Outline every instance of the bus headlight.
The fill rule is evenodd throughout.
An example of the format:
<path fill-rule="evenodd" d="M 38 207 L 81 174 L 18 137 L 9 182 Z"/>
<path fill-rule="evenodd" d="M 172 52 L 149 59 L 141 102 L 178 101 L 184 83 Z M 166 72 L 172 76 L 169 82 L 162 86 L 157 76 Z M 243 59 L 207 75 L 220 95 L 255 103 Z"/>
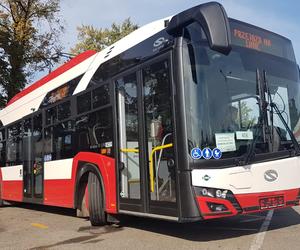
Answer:
<path fill-rule="evenodd" d="M 197 195 L 208 197 L 217 198 L 226 199 L 227 197 L 228 190 L 220 189 L 211 188 L 201 187 L 197 187 L 195 188 Z"/>

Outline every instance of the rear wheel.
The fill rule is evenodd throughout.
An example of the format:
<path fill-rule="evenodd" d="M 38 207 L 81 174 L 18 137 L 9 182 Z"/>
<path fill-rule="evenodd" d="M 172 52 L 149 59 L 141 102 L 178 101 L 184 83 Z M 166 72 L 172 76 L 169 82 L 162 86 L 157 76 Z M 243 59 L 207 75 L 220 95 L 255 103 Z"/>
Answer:
<path fill-rule="evenodd" d="M 107 224 L 106 215 L 104 209 L 104 198 L 100 181 L 96 174 L 95 174 L 91 172 L 89 173 L 88 182 L 88 197 L 90 221 L 93 226 L 101 226 Z"/>

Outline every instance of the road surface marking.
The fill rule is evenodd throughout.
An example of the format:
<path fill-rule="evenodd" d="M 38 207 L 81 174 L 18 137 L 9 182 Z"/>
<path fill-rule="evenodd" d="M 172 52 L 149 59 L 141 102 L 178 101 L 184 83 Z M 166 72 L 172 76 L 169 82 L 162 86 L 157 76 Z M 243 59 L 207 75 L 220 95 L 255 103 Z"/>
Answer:
<path fill-rule="evenodd" d="M 48 226 L 44 225 L 45 224 L 35 223 L 31 223 L 31 227 L 32 226 L 42 229 L 48 229 Z"/>
<path fill-rule="evenodd" d="M 266 216 L 264 221 L 259 231 L 253 240 L 250 246 L 249 250 L 258 250 L 262 248 L 266 232 L 268 229 L 273 216 L 274 210 L 270 210 Z"/>

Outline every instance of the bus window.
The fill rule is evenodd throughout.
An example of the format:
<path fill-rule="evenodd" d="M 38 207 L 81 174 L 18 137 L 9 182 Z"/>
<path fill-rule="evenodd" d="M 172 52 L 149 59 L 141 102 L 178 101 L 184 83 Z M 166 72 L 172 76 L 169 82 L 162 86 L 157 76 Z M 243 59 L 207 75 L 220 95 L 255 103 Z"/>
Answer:
<path fill-rule="evenodd" d="M 110 103 L 109 87 L 108 84 L 106 84 L 102 86 L 94 90 L 93 89 L 92 95 L 93 107 L 94 109 L 108 104 Z"/>
<path fill-rule="evenodd" d="M 44 158 L 46 158 L 45 161 L 57 160 L 70 158 L 74 156 L 76 152 L 74 151 L 72 146 L 74 143 L 72 144 L 72 140 L 74 129 L 74 122 L 72 121 L 66 121 L 45 129 L 44 154 L 45 154 Z"/>
<path fill-rule="evenodd" d="M 111 155 L 113 154 L 112 147 L 113 141 L 113 137 L 112 114 L 111 107 L 103 109 L 98 111 L 87 114 L 76 119 L 75 126 L 75 132 L 76 130 L 75 136 L 77 137 L 75 145 L 77 145 L 76 151 L 91 151 Z"/>
<path fill-rule="evenodd" d="M 0 132 L 0 141 L 6 140 L 5 139 L 5 129 L 2 129 Z"/>
<path fill-rule="evenodd" d="M 57 106 L 56 106 L 54 107 L 53 107 L 49 109 L 46 110 L 46 124 L 49 125 L 47 124 L 52 124 L 56 122 L 57 120 Z"/>
<path fill-rule="evenodd" d="M 12 166 L 17 165 L 22 163 L 22 148 L 21 131 L 22 125 L 21 123 L 17 123 L 8 128 L 8 134 L 7 149 L 8 147 L 7 154 L 7 165 Z"/>
<path fill-rule="evenodd" d="M 77 114 L 79 114 L 87 112 L 91 110 L 91 92 L 87 92 L 89 93 L 86 93 L 77 97 Z"/>
<path fill-rule="evenodd" d="M 121 190 L 120 194 L 122 198 L 137 199 L 141 199 L 140 180 L 140 165 L 139 154 L 140 150 L 138 124 L 139 126 L 138 115 L 138 103 L 137 80 L 136 72 L 134 72 L 117 79 L 116 83 L 118 87 L 118 106 L 119 128 L 120 152 L 120 161 L 124 167 L 121 172 L 120 181 Z"/>
<path fill-rule="evenodd" d="M 32 137 L 33 157 L 33 162 L 34 176 L 33 174 L 34 180 L 33 178 L 34 184 L 34 194 L 37 195 L 42 195 L 43 179 L 43 168 L 42 157 L 43 151 L 42 124 L 42 115 L 41 113 L 33 117 L 33 130 Z"/>
<path fill-rule="evenodd" d="M 149 168 L 150 180 L 151 200 L 156 200 L 174 202 L 176 201 L 175 188 L 175 166 L 168 166 L 167 162 L 170 161 L 174 162 L 173 137 L 172 111 L 171 104 L 171 96 L 169 70 L 168 60 L 164 60 L 153 64 L 143 69 L 144 97 L 144 105 L 148 146 L 151 145 L 149 158 L 149 162 L 153 161 L 153 165 L 150 164 Z M 158 149 L 162 147 L 164 149 Z"/>
<path fill-rule="evenodd" d="M 63 103 L 62 103 L 58 105 L 58 119 L 59 121 L 69 118 L 71 115 L 71 110 L 70 105 L 71 107 L 70 101 L 68 101 Z"/>
<path fill-rule="evenodd" d="M 5 166 L 6 158 L 6 142 L 4 141 L 5 139 L 5 129 L 4 129 L 0 131 L 0 167 L 4 167 Z"/>
<path fill-rule="evenodd" d="M 57 160 L 60 159 L 65 159 L 70 158 L 74 156 L 74 153 L 72 147 L 72 143 L 73 125 L 74 127 L 73 121 L 68 121 L 59 124 L 53 127 L 54 150 L 54 156 L 55 154 Z"/>
<path fill-rule="evenodd" d="M 6 158 L 6 143 L 7 142 L 4 141 L 0 142 L 0 167 L 4 167 L 5 166 Z"/>

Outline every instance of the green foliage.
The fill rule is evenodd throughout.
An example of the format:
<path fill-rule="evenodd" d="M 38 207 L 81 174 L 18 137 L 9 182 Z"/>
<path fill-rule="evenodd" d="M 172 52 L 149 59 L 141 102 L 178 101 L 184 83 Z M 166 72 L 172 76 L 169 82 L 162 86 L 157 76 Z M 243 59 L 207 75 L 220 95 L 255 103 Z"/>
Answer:
<path fill-rule="evenodd" d="M 93 50 L 100 51 L 108 46 L 109 46 L 132 32 L 138 28 L 138 25 L 131 22 L 130 18 L 127 18 L 120 24 L 113 23 L 110 28 L 102 28 L 98 29 L 90 25 L 83 25 L 77 28 L 78 32 L 78 41 L 79 41 L 71 51 L 72 54 L 78 54 L 83 52 L 87 50 Z"/>
<path fill-rule="evenodd" d="M 24 88 L 33 73 L 46 69 L 50 69 L 59 59 L 59 55 L 62 49 L 58 39 L 63 29 L 59 15 L 59 6 L 60 0 L 0 0 L 0 91 L 0 107 L 2 107 L 17 93 Z"/>
<path fill-rule="evenodd" d="M 252 112 L 253 112 L 252 108 L 249 107 L 246 101 L 241 101 L 241 108 L 240 113 L 241 111 L 242 128 L 247 128 L 254 125 L 256 120 L 255 117 L 251 116 Z"/>

